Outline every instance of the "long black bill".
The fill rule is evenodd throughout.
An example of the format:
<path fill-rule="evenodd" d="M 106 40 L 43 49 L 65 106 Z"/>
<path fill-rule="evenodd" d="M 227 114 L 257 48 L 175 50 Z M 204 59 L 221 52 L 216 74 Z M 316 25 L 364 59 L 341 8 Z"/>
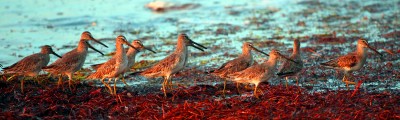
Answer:
<path fill-rule="evenodd" d="M 191 40 L 190 41 L 190 46 L 191 46 L 202 51 L 204 51 L 204 49 L 208 49 L 206 47 L 202 45 Z"/>
<path fill-rule="evenodd" d="M 270 55 L 258 49 L 253 46 L 251 46 L 254 50 L 263 54 L 267 56 L 268 56 Z"/>
<path fill-rule="evenodd" d="M 104 54 L 103 53 L 92 46 L 87 42 L 88 47 L 99 53 L 104 56 Z M 102 44 L 101 42 L 100 44 Z"/>
<path fill-rule="evenodd" d="M 150 48 L 146 47 L 144 47 L 145 49 L 150 51 L 154 53 L 157 53 L 155 51 Z"/>
<path fill-rule="evenodd" d="M 92 40 L 108 48 L 108 46 L 101 42 L 97 40 L 92 37 L 91 40 Z"/>
<path fill-rule="evenodd" d="M 140 50 L 131 45 L 128 41 L 124 40 L 124 43 L 130 47 L 136 49 L 134 50 L 140 51 Z"/>
<path fill-rule="evenodd" d="M 281 54 L 280 55 L 281 57 L 286 59 L 297 64 L 299 63 L 295 61 L 289 58 L 288 58 L 285 56 Z"/>
<path fill-rule="evenodd" d="M 62 58 L 62 57 L 53 51 L 51 51 L 51 55 L 52 54 L 60 58 Z"/>
<path fill-rule="evenodd" d="M 372 50 L 376 53 L 380 55 L 380 56 L 384 56 L 375 49 L 368 45 L 368 48 Z"/>

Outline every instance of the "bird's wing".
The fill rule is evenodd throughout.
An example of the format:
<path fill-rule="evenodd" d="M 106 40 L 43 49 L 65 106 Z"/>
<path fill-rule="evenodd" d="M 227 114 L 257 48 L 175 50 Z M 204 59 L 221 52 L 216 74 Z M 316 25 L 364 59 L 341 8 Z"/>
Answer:
<path fill-rule="evenodd" d="M 63 55 L 62 58 L 57 59 L 56 61 L 49 65 L 45 67 L 43 67 L 44 70 L 49 72 L 60 71 L 64 71 L 65 69 L 69 69 L 71 68 L 67 66 L 69 66 L 78 64 L 79 60 L 81 59 L 80 55 L 76 52 L 76 49 L 75 49 Z"/>
<path fill-rule="evenodd" d="M 176 54 L 171 54 L 171 55 L 165 58 L 153 66 L 145 70 L 140 73 L 142 75 L 146 75 L 151 76 L 159 74 L 164 71 L 164 72 L 170 70 L 175 66 L 176 66 L 177 63 L 179 63 L 179 59 L 176 57 L 180 57 Z"/>
<path fill-rule="evenodd" d="M 96 71 L 97 72 L 95 72 L 91 74 L 86 78 L 90 79 L 101 78 L 106 75 L 113 75 L 113 72 L 116 72 L 116 67 L 115 63 L 116 65 L 116 60 L 115 58 L 111 58 L 111 59 L 101 65 Z M 110 76 L 108 77 L 112 77 L 114 76 Z"/>
<path fill-rule="evenodd" d="M 341 67 L 352 67 L 356 65 L 358 61 L 357 60 L 357 56 L 355 55 L 347 55 L 345 56 L 339 57 L 337 63 L 338 66 Z"/>
<path fill-rule="evenodd" d="M 322 65 L 335 68 L 342 67 L 352 67 L 356 65 L 357 63 L 357 56 L 353 54 L 348 54 L 348 55 L 337 57 L 339 58 L 334 59 L 324 63 L 321 63 L 321 65 Z"/>
<path fill-rule="evenodd" d="M 230 78 L 231 78 L 235 81 L 248 80 L 258 77 L 264 73 L 265 71 L 265 66 L 263 66 L 260 64 L 258 65 L 254 65 L 242 71 L 236 72 L 230 75 L 229 74 Z"/>
<path fill-rule="evenodd" d="M 34 70 L 38 64 L 42 61 L 42 56 L 41 58 L 40 53 L 35 53 L 37 54 L 33 54 L 24 58 L 10 66 L 3 68 L 3 71 L 8 72 L 21 72 Z"/>
<path fill-rule="evenodd" d="M 244 59 L 237 58 L 237 59 L 232 60 L 223 64 L 220 68 L 214 71 L 213 70 L 213 74 L 224 74 L 226 75 L 231 74 L 236 72 L 241 71 L 247 68 L 252 64 Z"/>

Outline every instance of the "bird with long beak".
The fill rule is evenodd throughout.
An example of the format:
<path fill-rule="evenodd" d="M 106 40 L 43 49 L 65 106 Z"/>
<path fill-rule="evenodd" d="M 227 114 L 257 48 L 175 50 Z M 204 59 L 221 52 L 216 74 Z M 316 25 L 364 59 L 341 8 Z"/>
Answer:
<path fill-rule="evenodd" d="M 132 48 L 136 50 L 139 50 L 133 46 L 128 42 L 124 36 L 120 35 L 116 38 L 116 53 L 113 57 L 98 68 L 96 72 L 93 73 L 88 76 L 87 79 L 101 79 L 101 81 L 109 90 L 111 94 L 116 94 L 116 82 L 118 79 L 119 75 L 123 74 L 128 67 L 128 58 L 126 55 L 125 48 L 124 50 L 123 44 L 127 45 Z M 107 78 L 111 78 L 110 79 L 114 78 L 114 90 L 112 90 L 110 86 L 106 83 L 103 80 Z"/>
<path fill-rule="evenodd" d="M 356 51 L 343 56 L 341 56 L 337 58 L 324 63 L 321 63 L 321 65 L 329 68 L 332 68 L 344 71 L 344 76 L 342 80 L 344 83 L 345 81 L 347 88 L 348 86 L 348 84 L 355 84 L 355 82 L 353 82 L 349 81 L 347 77 L 351 77 L 347 75 L 349 75 L 354 71 L 356 71 L 362 68 L 366 61 L 367 53 L 367 49 L 371 49 L 372 50 L 379 55 L 381 56 L 383 55 L 376 50 L 376 49 L 371 47 L 365 39 L 359 39 L 357 42 L 357 47 Z"/>
<path fill-rule="evenodd" d="M 58 59 L 53 63 L 48 66 L 42 68 L 53 75 L 59 75 L 59 78 L 58 85 L 62 85 L 62 75 L 67 75 L 69 79 L 69 87 L 71 90 L 71 86 L 73 78 L 73 74 L 77 71 L 81 69 L 84 63 L 88 53 L 88 48 L 90 48 L 97 52 L 98 52 L 102 55 L 105 55 L 104 54 L 89 44 L 89 41 L 94 41 L 106 47 L 108 47 L 103 43 L 93 38 L 90 32 L 86 31 L 81 34 L 81 37 L 78 46 L 74 49 L 66 53 L 62 56 L 63 57 Z"/>
<path fill-rule="evenodd" d="M 277 51 L 273 49 L 269 54 L 269 56 L 270 56 L 268 60 L 260 64 L 254 65 L 242 71 L 237 72 L 230 75 L 229 76 L 232 80 L 232 81 L 240 83 L 250 83 L 255 84 L 254 91 L 254 96 L 258 98 L 257 92 L 257 88 L 259 84 L 259 83 L 267 81 L 272 77 L 275 75 L 277 60 L 280 60 L 278 59 L 283 58 L 292 62 L 297 63 L 293 60 L 292 60 L 281 54 Z"/>
<path fill-rule="evenodd" d="M 126 68 L 125 72 L 129 72 L 134 64 L 135 62 L 135 58 L 138 52 L 139 53 L 140 51 L 147 50 L 148 50 L 152 52 L 152 53 L 156 53 L 155 51 L 148 47 L 145 47 L 140 40 L 134 40 L 131 45 L 135 47 L 134 48 L 130 47 L 128 49 L 126 55 L 128 59 L 128 66 Z M 104 63 L 100 63 L 100 64 L 91 65 L 92 68 L 96 70 L 101 67 Z M 125 81 L 124 73 L 122 73 L 122 82 L 126 85 L 128 85 Z M 113 63 L 108 63 L 111 64 Z"/>
<path fill-rule="evenodd" d="M 299 74 L 301 70 L 302 72 L 303 66 L 303 62 L 301 58 L 300 49 L 300 41 L 297 39 L 296 38 L 293 42 L 293 50 L 292 54 L 289 58 L 297 62 L 297 63 L 292 62 L 287 60 L 282 64 L 278 71 L 277 75 L 281 77 L 285 77 L 286 81 L 286 87 L 288 87 L 288 77 L 293 76 L 295 76 L 297 81 L 296 83 L 298 86 L 298 72 Z"/>
<path fill-rule="evenodd" d="M 164 97 L 166 97 L 166 85 L 170 85 L 172 83 L 168 82 L 171 81 L 171 76 L 180 71 L 186 66 L 188 59 L 189 53 L 188 46 L 191 46 L 199 50 L 204 51 L 204 49 L 208 49 L 202 45 L 197 43 L 192 40 L 185 34 L 179 34 L 178 36 L 178 40 L 177 44 L 176 49 L 173 53 L 151 67 L 141 72 L 137 72 L 133 74 L 138 74 L 148 78 L 162 77 L 164 78 L 164 82 L 162 84 L 162 89 L 164 93 Z"/>
<path fill-rule="evenodd" d="M 144 50 L 148 50 L 152 52 L 152 53 L 156 53 L 155 51 L 148 47 L 145 47 L 140 40 L 134 40 L 131 45 L 135 47 L 134 48 L 130 47 L 128 49 L 126 53 L 126 55 L 128 59 L 128 66 L 126 72 L 129 72 L 131 67 L 133 66 L 135 62 L 135 58 L 138 53 Z M 105 63 L 99 63 L 101 64 L 97 64 L 91 65 L 92 68 L 96 70 L 104 64 Z"/>
<path fill-rule="evenodd" d="M 48 54 L 52 54 L 60 58 L 61 58 L 61 56 L 55 53 L 49 45 L 45 45 L 41 47 L 41 52 L 33 54 L 24 58 L 19 61 L 15 63 L 10 66 L 3 68 L 4 73 L 6 74 L 10 73 L 16 75 L 22 75 L 23 77 L 21 81 L 21 90 L 23 93 L 23 87 L 25 76 L 34 77 L 36 77 L 42 69 L 42 67 L 46 66 L 49 63 L 50 59 L 50 55 Z"/>
<path fill-rule="evenodd" d="M 253 56 L 251 51 L 253 50 L 261 53 L 267 56 L 269 56 L 268 54 L 254 47 L 251 43 L 245 42 L 242 46 L 242 54 L 238 56 L 238 57 L 223 64 L 222 65 L 222 66 L 217 69 L 213 71 L 210 71 L 210 73 L 224 79 L 224 86 L 223 93 L 225 96 L 225 91 L 227 79 L 226 79 L 230 74 L 241 71 L 249 67 L 254 64 Z M 238 85 L 237 83 L 237 87 L 238 89 Z"/>

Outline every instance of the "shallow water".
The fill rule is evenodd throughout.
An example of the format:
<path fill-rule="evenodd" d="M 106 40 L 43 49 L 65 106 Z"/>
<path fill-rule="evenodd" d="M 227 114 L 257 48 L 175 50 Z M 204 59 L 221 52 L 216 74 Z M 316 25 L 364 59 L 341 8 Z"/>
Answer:
<path fill-rule="evenodd" d="M 72 1 L 6 1 L 0 1 L 0 13 L 3 17 L 0 21 L 0 49 L 3 53 L 0 57 L 0 64 L 7 66 L 30 54 L 40 51 L 39 47 L 45 44 L 52 45 L 57 53 L 62 55 L 75 47 L 82 31 L 90 31 L 94 37 L 101 40 L 110 47 L 106 48 L 95 43 L 95 47 L 108 54 L 114 50 L 114 38 L 120 34 L 125 35 L 129 40 L 140 39 L 147 45 L 152 46 L 158 53 L 145 52 L 137 56 L 137 61 L 148 60 L 160 60 L 170 53 L 174 47 L 177 34 L 182 32 L 186 33 L 195 41 L 210 47 L 203 56 L 197 49 L 190 49 L 194 53 L 190 59 L 188 68 L 198 67 L 202 70 L 218 67 L 222 63 L 234 58 L 241 52 L 241 43 L 245 41 L 253 42 L 257 47 L 267 52 L 273 49 L 277 49 L 288 55 L 290 54 L 291 38 L 302 37 L 302 47 L 315 48 L 315 52 L 308 52 L 303 50 L 303 56 L 306 67 L 315 66 L 319 63 L 354 50 L 355 42 L 357 37 L 369 38 L 369 42 L 381 52 L 386 52 L 381 48 L 386 48 L 395 51 L 399 50 L 399 41 L 393 41 L 395 38 L 384 38 L 380 35 L 397 30 L 400 24 L 399 13 L 400 2 L 395 0 L 379 1 L 323 1 L 319 2 L 298 0 L 281 0 L 277 1 L 267 0 L 237 0 L 228 2 L 216 0 L 190 2 L 199 6 L 191 9 L 173 10 L 160 13 L 149 10 L 144 6 L 150 1 L 144 0 L 137 0 L 133 1 L 125 0 L 116 2 L 110 1 L 88 1 L 84 2 Z M 365 72 L 372 67 L 364 68 L 358 75 L 367 73 L 372 75 L 368 79 L 374 76 L 384 76 L 379 81 L 390 81 L 385 83 L 388 89 L 400 89 L 398 74 L 379 74 L 374 72 L 388 69 L 383 66 L 388 62 L 392 62 L 394 71 L 399 69 L 399 54 L 392 55 L 384 54 L 390 60 L 371 65 L 371 63 L 379 62 L 378 57 L 372 57 L 366 66 L 373 66 L 373 72 Z M 318 84 L 317 91 L 321 88 L 338 89 L 334 84 L 345 85 L 339 82 L 341 78 L 340 74 L 326 77 L 321 77 L 321 73 L 332 74 L 334 70 L 322 69 L 316 69 L 317 75 L 312 76 L 309 70 L 303 79 L 307 82 L 313 81 L 313 85 Z M 328 34 L 334 31 L 340 36 L 346 36 L 346 43 L 319 43 L 307 38 L 317 34 Z M 89 65 L 106 61 L 109 57 L 92 52 L 87 59 L 84 67 L 89 67 Z M 375 80 L 364 84 L 368 86 L 378 86 L 383 83 Z M 166 1 L 173 4 L 184 4 L 189 2 L 181 0 Z M 255 59 L 261 62 L 267 58 L 257 53 Z M 130 81 L 133 86 L 138 81 Z M 274 78 L 275 82 L 283 79 Z M 340 51 L 331 52 L 333 48 Z M 149 83 L 141 81 L 141 85 Z M 52 56 L 51 63 L 56 57 Z M 387 48 L 386 44 L 393 45 Z M 321 79 L 325 81 L 317 81 Z"/>

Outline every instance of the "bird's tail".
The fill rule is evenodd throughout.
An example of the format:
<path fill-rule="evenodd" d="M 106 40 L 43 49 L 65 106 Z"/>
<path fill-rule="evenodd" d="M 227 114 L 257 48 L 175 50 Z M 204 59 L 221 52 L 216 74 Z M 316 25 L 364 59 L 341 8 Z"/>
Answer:
<path fill-rule="evenodd" d="M 332 60 L 327 62 L 321 63 L 320 64 L 320 65 L 328 67 L 338 67 L 337 61 L 336 60 Z"/>
<path fill-rule="evenodd" d="M 13 65 L 6 67 L 2 68 L 3 70 L 1 71 L 5 71 L 10 69 L 14 67 L 17 63 L 14 63 Z M 3 67 L 2 65 L 1 67 Z"/>

